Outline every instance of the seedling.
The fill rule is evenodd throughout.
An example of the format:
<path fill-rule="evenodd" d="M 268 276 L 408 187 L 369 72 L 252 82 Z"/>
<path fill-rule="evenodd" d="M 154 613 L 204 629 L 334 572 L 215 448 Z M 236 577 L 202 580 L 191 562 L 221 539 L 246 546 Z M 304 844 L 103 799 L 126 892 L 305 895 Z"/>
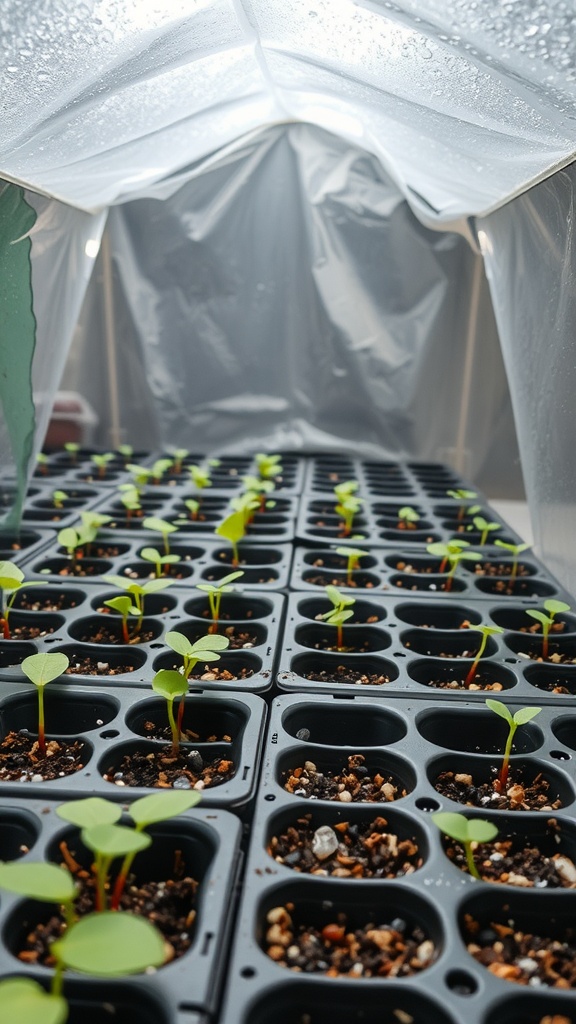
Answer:
<path fill-rule="evenodd" d="M 122 444 L 118 446 L 117 451 L 123 458 L 124 465 L 125 469 L 129 461 L 133 455 L 133 449 L 132 445 L 128 444 Z"/>
<path fill-rule="evenodd" d="M 416 523 L 420 520 L 420 516 L 416 511 L 416 510 L 409 506 L 403 506 L 398 511 L 398 528 L 408 530 L 416 528 Z"/>
<path fill-rule="evenodd" d="M 337 636 L 336 647 L 338 651 L 344 650 L 343 635 L 343 623 L 351 618 L 354 614 L 352 607 L 355 603 L 355 598 L 344 596 L 335 586 L 329 585 L 325 589 L 326 596 L 333 606 L 330 611 L 319 616 L 319 618 L 328 624 L 336 626 L 337 630 Z"/>
<path fill-rule="evenodd" d="M 142 527 L 147 530 L 160 533 L 162 535 L 165 555 L 170 555 L 169 535 L 177 531 L 178 527 L 158 517 L 148 517 L 142 520 Z"/>
<path fill-rule="evenodd" d="M 201 637 L 193 643 L 183 634 L 177 631 L 169 631 L 165 636 L 165 641 L 171 649 L 182 657 L 183 663 L 179 671 L 185 680 L 189 679 L 191 673 L 198 661 L 211 662 L 220 660 L 219 651 L 225 650 L 229 645 L 229 638 L 216 634 L 209 634 Z"/>
<path fill-rule="evenodd" d="M 221 536 L 231 544 L 232 550 L 232 566 L 237 568 L 240 562 L 238 547 L 239 542 L 244 538 L 246 531 L 246 525 L 244 515 L 242 511 L 234 511 L 224 518 L 224 519 L 215 529 L 215 533 Z"/>
<path fill-rule="evenodd" d="M 89 554 L 91 545 L 96 538 L 101 527 L 111 521 L 111 516 L 87 511 L 81 511 L 82 528 L 79 533 L 87 547 L 87 554 Z"/>
<path fill-rule="evenodd" d="M 54 509 L 64 509 L 64 502 L 68 499 L 68 495 L 66 492 L 59 490 L 55 490 L 52 494 L 52 501 Z"/>
<path fill-rule="evenodd" d="M 131 474 L 135 485 L 139 487 L 143 487 L 148 483 L 152 476 L 152 470 L 147 467 L 132 463 L 127 463 L 125 467 Z"/>
<path fill-rule="evenodd" d="M 86 539 L 81 530 L 77 530 L 71 527 L 66 527 L 58 532 L 57 537 L 60 546 L 66 549 L 67 553 L 71 560 L 73 572 L 76 568 L 81 555 Z"/>
<path fill-rule="evenodd" d="M 249 475 L 242 477 L 242 482 L 246 492 L 251 492 L 258 497 L 259 505 L 259 509 L 262 513 L 266 508 L 271 508 L 277 504 L 273 501 L 266 501 L 266 495 L 273 493 L 275 489 L 274 483 L 270 480 L 266 479 L 261 479 L 255 476 Z"/>
<path fill-rule="evenodd" d="M 450 838 L 462 844 L 464 848 L 469 872 L 476 880 L 482 880 L 475 863 L 473 849 L 476 844 L 490 842 L 498 836 L 498 828 L 491 822 L 477 818 L 467 818 L 462 814 L 454 812 L 436 812 L 430 818 L 440 830 Z"/>
<path fill-rule="evenodd" d="M 521 708 L 512 715 L 508 708 L 500 701 L 488 698 L 485 703 L 487 707 L 506 721 L 509 727 L 509 731 L 505 746 L 502 764 L 498 778 L 494 784 L 494 789 L 500 793 L 505 792 L 508 776 L 510 755 L 514 736 L 518 727 L 527 723 L 540 713 L 541 707 Z"/>
<path fill-rule="evenodd" d="M 463 489 L 450 489 L 446 492 L 449 497 L 460 502 L 460 504 L 457 515 L 457 520 L 462 520 L 466 514 L 466 502 L 477 497 L 477 493 L 475 491 Z"/>
<path fill-rule="evenodd" d="M 360 511 L 364 500 L 353 495 L 348 495 L 340 500 L 335 507 L 336 513 L 342 518 L 343 522 L 342 535 L 349 536 L 352 530 L 354 518 Z"/>
<path fill-rule="evenodd" d="M 440 573 L 444 573 L 448 564 L 450 567 L 446 581 L 443 589 L 447 592 L 451 591 L 454 577 L 459 564 L 464 560 L 477 561 L 481 559 L 481 555 L 477 553 L 465 550 L 469 545 L 464 541 L 453 540 L 445 544 L 441 542 L 437 542 L 427 545 L 427 552 L 441 559 L 439 570 Z"/>
<path fill-rule="evenodd" d="M 24 584 L 24 573 L 16 564 L 10 561 L 2 561 L 0 564 L 0 587 L 2 591 L 2 616 L 1 621 L 4 639 L 11 639 L 9 623 L 9 617 L 13 603 L 18 592 Z M 31 581 L 26 584 L 27 587 L 41 585 L 41 581 Z M 10 597 L 6 596 L 10 593 Z"/>
<path fill-rule="evenodd" d="M 277 477 L 281 474 L 282 470 L 281 456 L 278 454 L 268 454 L 259 453 L 255 455 L 255 462 L 258 473 L 261 480 L 271 480 Z"/>
<path fill-rule="evenodd" d="M 122 632 L 124 643 L 129 644 L 137 642 L 138 635 L 131 636 L 128 625 L 128 620 L 130 616 L 139 615 L 139 610 L 133 603 L 131 597 L 125 595 L 121 595 L 103 602 L 104 604 L 120 614 L 122 621 Z"/>
<path fill-rule="evenodd" d="M 218 630 L 218 625 L 220 613 L 220 607 L 223 594 L 232 592 L 236 589 L 229 584 L 245 575 L 243 571 L 240 570 L 229 574 L 221 579 L 218 584 L 197 584 L 197 588 L 207 593 L 212 621 L 208 631 L 211 634 L 216 634 Z"/>
<path fill-rule="evenodd" d="M 157 460 L 156 460 L 151 468 L 151 475 L 154 483 L 159 485 L 165 473 L 173 467 L 173 458 L 162 458 Z"/>
<path fill-rule="evenodd" d="M 241 513 L 244 519 L 245 526 L 252 522 L 255 512 L 259 510 L 260 506 L 260 498 L 256 493 L 248 491 L 235 498 L 230 501 L 230 506 L 233 510 Z"/>
<path fill-rule="evenodd" d="M 469 688 L 473 682 L 481 659 L 484 653 L 488 640 L 489 636 L 497 634 L 501 634 L 505 631 L 501 627 L 495 626 L 488 626 L 481 625 L 477 626 L 470 626 L 471 629 L 482 634 L 480 646 L 473 663 L 465 679 L 464 687 Z"/>
<path fill-rule="evenodd" d="M 513 558 L 513 562 L 510 574 L 510 584 L 516 579 L 518 568 L 518 560 L 521 553 L 530 548 L 530 544 L 524 543 L 516 545 L 512 543 L 507 543 L 498 539 L 493 543 L 497 546 L 510 552 Z"/>
<path fill-rule="evenodd" d="M 120 500 L 122 504 L 126 509 L 127 518 L 129 521 L 132 517 L 133 513 L 141 510 L 140 493 L 139 489 L 135 485 L 129 484 L 124 484 L 118 489 L 122 492 L 120 495 Z"/>
<path fill-rule="evenodd" d="M 496 522 L 491 522 L 486 520 L 480 516 L 475 516 L 473 519 L 473 526 L 481 534 L 479 542 L 480 546 L 486 545 L 490 534 L 501 530 L 501 524 Z"/>
<path fill-rule="evenodd" d="M 189 453 L 187 449 L 179 448 L 172 453 L 172 462 L 171 471 L 175 474 L 181 474 L 183 467 L 183 462 Z"/>
<path fill-rule="evenodd" d="M 366 556 L 370 553 L 361 549 L 347 547 L 336 547 L 336 553 L 346 558 L 347 562 L 346 573 L 347 571 L 347 586 L 353 586 L 353 578 L 352 573 L 356 570 L 360 568 L 360 558 Z"/>
<path fill-rule="evenodd" d="M 153 678 L 152 683 L 152 689 L 166 700 L 168 717 L 172 738 L 172 750 L 173 756 L 178 756 L 181 736 L 180 719 L 177 725 L 174 715 L 174 699 L 183 697 L 188 691 L 188 681 L 179 671 L 163 669 L 157 672 Z M 183 700 L 179 707 L 184 708 Z"/>
<path fill-rule="evenodd" d="M 554 624 L 554 615 L 571 610 L 569 605 L 565 602 L 549 599 L 544 602 L 545 613 L 539 610 L 527 609 L 525 613 L 540 623 L 542 627 L 542 659 L 546 660 L 548 656 L 549 644 L 549 633 Z"/>
<path fill-rule="evenodd" d="M 90 457 L 92 462 L 97 469 L 98 477 L 102 479 L 105 478 L 108 463 L 114 459 L 114 454 L 110 452 L 106 453 L 94 454 Z"/>
<path fill-rule="evenodd" d="M 157 578 L 168 573 L 170 565 L 176 564 L 181 561 L 180 556 L 173 554 L 163 554 L 156 549 L 151 547 L 147 547 L 140 550 L 140 558 L 152 562 L 155 568 L 155 574 Z"/>
<path fill-rule="evenodd" d="M 198 521 L 201 504 L 200 506 L 200 501 L 193 499 L 187 499 L 184 503 L 190 514 L 190 519 L 194 521 Z"/>
<path fill-rule="evenodd" d="M 191 478 L 191 482 L 199 491 L 212 486 L 212 481 L 208 472 L 202 467 L 196 464 L 192 464 L 188 468 Z"/>
<path fill-rule="evenodd" d="M 48 456 L 41 452 L 36 455 L 37 471 L 43 475 L 48 475 L 48 462 L 49 464 Z"/>
<path fill-rule="evenodd" d="M 145 599 L 147 595 L 163 590 L 171 585 L 171 580 L 164 578 L 156 578 L 141 584 L 128 580 L 123 577 L 115 575 L 107 575 L 102 577 L 105 582 L 120 589 L 130 596 L 134 604 L 135 613 L 138 617 L 134 630 L 131 635 L 133 639 L 138 636 L 141 629 L 144 616 L 145 604 Z M 106 602 L 104 602 L 116 610 L 116 606 Z"/>
<path fill-rule="evenodd" d="M 78 453 L 80 449 L 80 444 L 76 442 L 65 442 L 64 447 L 65 451 L 71 456 L 70 460 L 72 464 L 77 464 Z"/>
<path fill-rule="evenodd" d="M 358 482 L 354 480 L 347 481 L 344 481 L 336 485 L 333 490 L 335 497 L 338 502 L 341 502 L 350 497 L 353 496 L 358 489 Z"/>
<path fill-rule="evenodd" d="M 47 684 L 57 678 L 65 672 L 69 665 L 69 658 L 62 653 L 54 652 L 52 653 L 38 653 L 25 658 L 21 664 L 22 670 L 29 680 L 36 686 L 38 698 L 38 748 L 42 757 L 46 757 L 45 725 L 44 712 L 44 689 Z"/>

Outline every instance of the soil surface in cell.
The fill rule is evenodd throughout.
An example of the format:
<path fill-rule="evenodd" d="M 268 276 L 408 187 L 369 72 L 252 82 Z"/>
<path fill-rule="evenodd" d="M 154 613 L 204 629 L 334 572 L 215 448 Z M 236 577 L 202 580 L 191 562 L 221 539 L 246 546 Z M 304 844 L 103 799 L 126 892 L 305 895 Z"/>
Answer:
<path fill-rule="evenodd" d="M 434 784 L 435 789 L 445 797 L 465 805 L 496 810 L 537 810 L 552 811 L 562 807 L 562 801 L 558 798 L 551 800 L 549 792 L 551 783 L 540 773 L 532 780 L 526 780 L 521 769 L 511 767 L 504 792 L 500 793 L 495 786 L 498 780 L 498 768 L 493 768 L 493 779 L 476 784 L 471 773 L 444 772 L 439 775 Z"/>
<path fill-rule="evenodd" d="M 74 563 L 70 563 L 62 567 L 56 571 L 57 575 L 65 577 L 76 577 L 101 576 L 101 570 L 100 566 L 88 563 L 83 563 L 81 560 Z"/>
<path fill-rule="evenodd" d="M 345 643 L 342 647 L 338 647 L 334 642 L 336 637 L 329 639 L 326 637 L 313 643 L 305 644 L 309 648 L 338 654 L 353 653 L 366 653 L 370 651 L 370 643 L 369 639 L 363 639 L 358 635 L 356 644 Z M 350 631 L 347 631 L 347 640 L 354 636 Z"/>
<path fill-rule="evenodd" d="M 118 765 L 113 765 L 103 773 L 103 779 L 121 787 L 169 788 L 202 790 L 224 784 L 234 777 L 236 770 L 233 760 L 219 756 L 210 761 L 203 758 L 199 751 L 182 748 L 176 755 L 172 750 L 172 746 L 157 751 L 143 750 L 136 750 L 124 756 Z"/>
<path fill-rule="evenodd" d="M 92 627 L 80 637 L 80 641 L 87 643 L 125 645 L 126 641 L 123 636 L 121 631 L 115 630 L 105 623 L 101 625 Z M 136 645 L 151 642 L 154 638 L 154 630 L 143 630 L 135 636 L 129 636 L 128 644 L 132 645 Z"/>
<path fill-rule="evenodd" d="M 325 587 L 330 585 L 337 587 L 345 586 L 349 588 L 353 588 L 370 589 L 375 587 L 375 583 L 362 577 L 359 579 L 353 576 L 344 580 L 340 577 L 338 578 L 323 574 L 306 576 L 306 582 L 315 586 Z"/>
<path fill-rule="evenodd" d="M 17 641 L 38 639 L 51 634 L 55 631 L 54 626 L 48 626 L 44 628 L 40 625 L 30 623 L 16 626 L 10 629 L 10 637 L 5 637 L 0 631 L 0 640 L 3 641 L 13 640 Z"/>
<path fill-rule="evenodd" d="M 256 635 L 251 633 L 246 629 L 241 626 L 228 626 L 221 631 L 229 640 L 229 650 L 233 650 L 250 649 L 258 644 L 258 639 Z"/>
<path fill-rule="evenodd" d="M 512 565 L 509 563 L 479 562 L 474 565 L 473 573 L 478 576 L 503 577 L 508 577 L 512 575 Z M 525 577 L 531 575 L 529 568 L 525 564 L 519 563 L 516 570 L 515 577 Z"/>
<path fill-rule="evenodd" d="M 264 569 L 261 569 L 262 575 L 252 582 L 257 584 L 272 584 L 277 583 L 278 577 L 275 575 L 266 576 Z M 216 574 L 208 568 L 204 576 L 205 580 L 212 581 L 217 584 L 221 578 L 220 573 Z M 255 566 L 248 566 L 254 571 L 256 571 Z M 241 561 L 240 560 L 240 565 L 247 564 Z"/>
<path fill-rule="evenodd" d="M 41 754 L 36 736 L 31 735 L 26 731 L 17 732 L 10 731 L 0 745 L 0 781 L 33 782 L 51 781 L 74 773 L 84 767 L 86 760 L 84 745 L 78 740 L 68 742 L 61 739 L 46 739 L 46 756 Z"/>
<path fill-rule="evenodd" d="M 407 791 L 396 777 L 378 772 L 371 774 L 365 766 L 365 756 L 360 754 L 355 754 L 348 757 L 346 765 L 339 771 L 320 771 L 312 761 L 306 761 L 303 765 L 283 772 L 282 781 L 285 789 L 294 795 L 309 798 L 339 801 L 344 803 L 353 802 L 391 802 L 406 795 Z"/>
<path fill-rule="evenodd" d="M 136 881 L 134 875 L 129 876 L 126 887 L 120 901 L 120 909 L 149 919 L 161 931 L 166 943 L 166 963 L 178 958 L 188 950 L 192 942 L 196 915 L 196 896 L 199 883 L 187 874 L 181 852 L 175 850 L 173 876 L 165 881 Z M 29 964 L 42 964 L 52 968 L 56 962 L 50 952 L 51 943 L 63 935 L 66 929 L 65 919 L 59 914 L 54 914 L 45 922 L 39 922 L 28 931 L 17 953 L 19 959 Z M 76 912 L 80 918 L 95 910 L 95 887 L 92 873 L 83 868 L 75 859 L 75 855 L 63 842 L 60 847 L 63 858 L 61 862 L 71 870 L 79 887 L 79 894 L 75 902 Z"/>
<path fill-rule="evenodd" d="M 211 732 L 208 734 L 200 734 L 191 729 L 183 728 L 181 732 L 182 741 L 188 743 L 211 742 L 225 742 L 232 743 L 232 738 L 228 733 L 218 734 Z M 142 731 L 147 738 L 165 741 L 171 741 L 171 731 L 169 725 L 161 726 L 151 721 L 147 721 L 143 723 Z"/>
<path fill-rule="evenodd" d="M 358 618 L 356 612 L 348 622 L 349 625 L 355 625 L 372 624 L 380 622 L 381 620 L 377 614 L 370 615 L 365 618 Z M 314 616 L 314 621 L 323 622 L 324 617 L 322 613 L 320 613 Z"/>
<path fill-rule="evenodd" d="M 234 673 L 225 668 L 221 668 L 209 663 L 209 665 L 199 666 L 192 671 L 188 678 L 203 682 L 229 682 L 250 679 L 254 674 L 254 669 L 244 666 L 239 668 Z M 178 665 L 173 666 L 178 671 Z"/>
<path fill-rule="evenodd" d="M 20 597 L 18 604 L 20 610 L 40 612 L 53 612 L 76 607 L 79 602 L 67 594 L 36 597 Z"/>
<path fill-rule="evenodd" d="M 477 672 L 471 684 L 467 685 L 465 676 L 459 679 L 447 679 L 437 678 L 419 682 L 428 687 L 449 690 L 460 690 L 472 692 L 485 691 L 502 691 L 504 688 L 503 684 L 497 681 L 493 681 L 483 680 L 481 672 Z"/>
<path fill-rule="evenodd" d="M 303 673 L 303 677 L 311 681 L 315 681 L 323 683 L 332 684 L 375 685 L 384 685 L 390 681 L 389 677 L 385 674 L 373 673 L 366 673 L 348 666 L 336 665 L 333 670 L 321 669 L 306 673 Z"/>
<path fill-rule="evenodd" d="M 358 928 L 350 924 L 345 913 L 335 913 L 334 919 L 321 928 L 304 923 L 293 924 L 294 905 L 289 903 L 272 909 L 268 912 L 265 940 L 265 951 L 270 958 L 280 965 L 305 974 L 321 973 L 329 977 L 383 978 L 405 977 L 416 974 L 429 966 L 435 958 L 436 951 L 433 943 L 420 926 L 410 926 L 403 918 L 395 917 L 388 921 L 370 922 Z"/>
<path fill-rule="evenodd" d="M 96 676 L 113 676 L 126 673 L 133 673 L 137 667 L 129 663 L 111 665 L 109 662 L 88 656 L 83 657 L 71 656 L 69 667 L 65 670 L 65 674 Z"/>
<path fill-rule="evenodd" d="M 526 660 L 530 660 L 538 663 L 560 665 L 571 665 L 576 664 L 576 656 L 558 651 L 553 651 L 545 658 L 536 651 L 518 651 L 518 657 Z"/>
<path fill-rule="evenodd" d="M 268 845 L 268 853 L 275 860 L 298 872 L 316 875 L 349 878 L 393 878 L 408 875 L 422 865 L 423 860 L 415 840 L 410 838 L 402 839 L 389 830 L 388 823 L 384 817 L 378 817 L 369 823 L 337 822 L 333 827 L 326 825 L 315 828 L 311 823 L 311 814 L 299 818 L 279 835 L 272 836 Z"/>
<path fill-rule="evenodd" d="M 525 842 L 521 836 L 510 835 L 498 838 L 492 843 L 475 844 L 473 851 L 475 865 L 483 881 L 519 886 L 523 888 L 576 888 L 576 866 L 571 858 L 561 853 L 545 854 L 535 845 Z M 464 848 L 457 842 L 450 840 L 445 848 L 446 856 L 463 871 L 467 872 L 468 868 Z M 554 831 L 559 832 L 558 825 L 554 818 L 547 823 Z"/>
<path fill-rule="evenodd" d="M 563 990 L 576 988 L 576 929 L 567 928 L 560 939 L 516 929 L 513 919 L 506 919 L 505 923 L 494 921 L 484 927 L 470 915 L 465 915 L 465 935 L 468 952 L 495 976 L 521 985 L 546 986 Z"/>

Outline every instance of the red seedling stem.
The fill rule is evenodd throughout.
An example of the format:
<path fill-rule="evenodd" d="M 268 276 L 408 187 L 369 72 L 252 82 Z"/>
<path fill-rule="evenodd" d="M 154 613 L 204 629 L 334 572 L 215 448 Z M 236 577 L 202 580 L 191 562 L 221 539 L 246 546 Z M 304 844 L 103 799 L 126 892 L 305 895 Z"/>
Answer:
<path fill-rule="evenodd" d="M 3 616 L 1 619 L 3 635 L 4 639 L 9 640 L 11 636 L 8 619 Z"/>

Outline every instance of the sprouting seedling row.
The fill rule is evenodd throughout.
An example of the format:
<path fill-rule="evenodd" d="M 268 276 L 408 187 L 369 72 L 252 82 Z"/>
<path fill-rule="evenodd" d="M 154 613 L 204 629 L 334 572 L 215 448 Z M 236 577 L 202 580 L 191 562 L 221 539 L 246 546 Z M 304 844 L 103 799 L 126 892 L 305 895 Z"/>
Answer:
<path fill-rule="evenodd" d="M 343 624 L 351 618 L 354 614 L 353 607 L 355 603 L 355 598 L 344 596 L 335 586 L 329 585 L 325 588 L 326 596 L 333 606 L 328 612 L 318 617 L 329 625 L 336 626 L 337 634 L 336 647 L 339 652 L 344 649 L 343 632 Z"/>
<path fill-rule="evenodd" d="M 179 670 L 164 669 L 157 672 L 152 681 L 153 690 L 166 699 L 168 717 L 172 738 L 172 746 L 174 754 L 178 753 L 181 738 L 183 717 L 185 708 L 184 698 L 188 690 L 188 679 L 199 660 L 205 663 L 219 661 L 221 652 L 229 646 L 229 638 L 216 634 L 209 634 L 201 637 L 193 643 L 183 634 L 178 631 L 169 631 L 165 637 L 166 644 L 183 659 Z M 181 698 L 176 719 L 174 713 L 174 700 Z"/>

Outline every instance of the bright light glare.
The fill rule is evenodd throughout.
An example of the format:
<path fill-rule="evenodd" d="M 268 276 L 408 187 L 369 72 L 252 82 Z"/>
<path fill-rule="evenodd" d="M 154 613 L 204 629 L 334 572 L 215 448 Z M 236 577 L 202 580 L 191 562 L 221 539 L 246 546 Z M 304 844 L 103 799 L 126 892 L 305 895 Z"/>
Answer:
<path fill-rule="evenodd" d="M 91 258 L 95 258 L 98 254 L 100 246 L 100 243 L 98 239 L 90 239 L 86 242 L 85 249 L 85 255 Z"/>

